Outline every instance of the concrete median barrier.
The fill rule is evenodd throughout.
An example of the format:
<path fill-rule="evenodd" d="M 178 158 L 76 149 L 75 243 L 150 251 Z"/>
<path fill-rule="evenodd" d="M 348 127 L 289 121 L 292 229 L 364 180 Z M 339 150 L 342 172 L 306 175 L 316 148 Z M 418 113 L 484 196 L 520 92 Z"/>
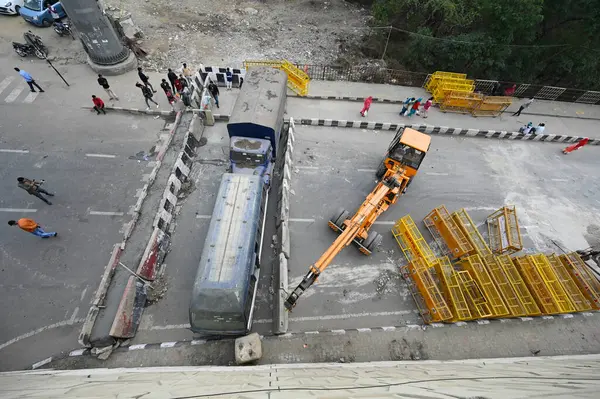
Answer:
<path fill-rule="evenodd" d="M 146 303 L 147 295 L 147 284 L 135 276 L 131 276 L 128 281 L 114 320 L 110 330 L 110 336 L 123 339 L 134 337 L 142 315 Z"/>

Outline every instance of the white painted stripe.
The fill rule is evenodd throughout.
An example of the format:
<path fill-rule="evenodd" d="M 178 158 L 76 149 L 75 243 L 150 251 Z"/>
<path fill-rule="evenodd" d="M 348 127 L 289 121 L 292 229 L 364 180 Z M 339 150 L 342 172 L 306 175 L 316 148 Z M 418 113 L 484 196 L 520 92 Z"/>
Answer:
<path fill-rule="evenodd" d="M 23 90 L 24 88 L 24 86 L 19 86 L 14 89 L 11 92 L 5 99 L 5 102 L 10 103 L 14 102 Z"/>
<path fill-rule="evenodd" d="M 531 321 L 534 319 L 531 317 L 520 317 L 521 321 Z"/>
<path fill-rule="evenodd" d="M 397 222 L 393 221 L 377 221 L 372 224 L 379 225 L 393 225 Z"/>
<path fill-rule="evenodd" d="M 52 361 L 52 357 L 49 357 L 32 365 L 32 369 L 36 369 L 51 362 Z"/>
<path fill-rule="evenodd" d="M 85 354 L 86 348 L 81 348 L 83 349 L 79 349 L 71 351 L 69 354 L 70 357 L 79 356 L 83 355 L 84 352 Z"/>
<path fill-rule="evenodd" d="M 314 335 L 319 334 L 319 331 L 308 331 L 303 334 L 310 335 Z"/>
<path fill-rule="evenodd" d="M 476 320 L 477 324 L 481 325 L 485 325 L 490 323 L 489 320 Z"/>
<path fill-rule="evenodd" d="M 500 207 L 501 206 L 495 207 L 485 207 L 481 206 L 483 207 L 465 207 L 464 209 L 469 212 L 472 211 L 494 211 L 499 209 Z"/>
<path fill-rule="evenodd" d="M 512 320 L 510 319 L 498 319 L 501 323 L 505 323 L 512 322 Z"/>
<path fill-rule="evenodd" d="M 291 222 L 298 222 L 307 223 L 311 223 L 315 221 L 315 219 L 305 218 L 289 218 L 288 221 Z"/>
<path fill-rule="evenodd" d="M 360 333 L 367 333 L 372 331 L 371 328 L 359 328 L 356 330 Z"/>
<path fill-rule="evenodd" d="M 560 182 L 569 182 L 569 180 L 567 179 L 554 178 L 550 180 L 553 180 L 551 181 Z"/>
<path fill-rule="evenodd" d="M 370 172 L 375 173 L 376 171 L 376 169 L 355 169 L 359 172 Z"/>
<path fill-rule="evenodd" d="M 23 150 L 5 149 L 0 149 L 0 152 L 9 153 L 29 153 L 29 150 Z"/>
<path fill-rule="evenodd" d="M 290 317 L 289 321 L 299 322 L 310 321 L 330 320 L 343 319 L 349 319 L 363 317 L 369 317 L 392 316 L 405 315 L 415 313 L 411 310 L 405 310 L 401 311 L 377 312 L 370 313 L 364 312 L 366 313 L 344 314 L 316 316 Z"/>
<path fill-rule="evenodd" d="M 208 341 L 204 340 L 192 340 L 191 343 L 192 346 L 205 344 Z"/>
<path fill-rule="evenodd" d="M 37 209 L 33 209 L 17 208 L 0 208 L 0 212 L 11 212 L 28 213 L 32 213 L 37 212 Z"/>
<path fill-rule="evenodd" d="M 421 329 L 424 327 L 420 325 L 408 324 L 410 325 L 406 325 L 406 328 L 409 329 Z"/>
<path fill-rule="evenodd" d="M 191 327 L 190 324 L 180 324 L 176 325 L 157 326 L 153 326 L 149 329 L 152 330 L 162 330 L 181 329 L 188 329 Z"/>
<path fill-rule="evenodd" d="M 0 344 L 0 350 L 13 344 L 24 339 L 26 339 L 43 332 L 48 330 L 57 328 L 73 324 L 66 320 L 63 321 L 39 328 L 16 337 L 4 343 Z M 85 319 L 78 319 L 74 321 L 77 323 L 82 323 Z"/>
<path fill-rule="evenodd" d="M 455 322 L 454 325 L 457 326 L 465 326 L 468 324 L 465 322 L 461 321 L 459 322 Z"/>
<path fill-rule="evenodd" d="M 90 216 L 91 215 L 110 216 L 123 216 L 124 214 L 123 212 L 119 212 L 101 211 L 89 211 Z"/>
<path fill-rule="evenodd" d="M 447 176 L 450 174 L 448 173 L 432 172 L 425 172 L 426 175 L 439 176 Z"/>
<path fill-rule="evenodd" d="M 590 312 L 582 312 L 582 316 L 583 315 L 587 317 L 593 316 L 594 314 Z"/>
<path fill-rule="evenodd" d="M 295 168 L 302 170 L 315 170 L 319 169 L 319 167 L 313 166 L 295 166 Z"/>
<path fill-rule="evenodd" d="M 16 78 L 12 76 L 8 76 L 10 77 L 6 77 L 1 83 L 0 81 L 0 93 L 3 92 L 14 80 Z"/>
<path fill-rule="evenodd" d="M 70 319 L 69 320 L 69 324 L 73 324 L 76 319 L 76 317 L 79 311 L 79 307 L 76 307 Z"/>
<path fill-rule="evenodd" d="M 128 347 L 130 351 L 137 350 L 145 349 L 146 345 L 147 344 L 136 344 Z"/>
<path fill-rule="evenodd" d="M 444 327 L 444 324 L 442 323 L 432 323 L 428 325 L 432 327 L 434 328 L 437 328 Z"/>
<path fill-rule="evenodd" d="M 395 331 L 396 329 L 396 327 L 392 326 L 384 326 L 386 327 L 382 327 L 380 328 L 384 331 Z"/>
<path fill-rule="evenodd" d="M 292 338 L 293 336 L 293 334 L 291 333 L 287 333 L 280 335 L 277 337 L 284 338 Z"/>
<path fill-rule="evenodd" d="M 548 315 L 544 316 L 541 317 L 546 320 L 550 320 L 554 319 L 554 316 Z"/>
<path fill-rule="evenodd" d="M 161 349 L 162 348 L 171 348 L 175 346 L 177 342 L 164 342 L 160 344 Z"/>
<path fill-rule="evenodd" d="M 23 103 L 31 103 L 35 100 L 39 93 L 38 91 L 34 92 L 30 92 L 27 96 L 23 101 Z"/>
<path fill-rule="evenodd" d="M 347 332 L 343 329 L 334 329 L 336 330 L 331 330 L 331 333 L 338 334 L 344 334 Z"/>
<path fill-rule="evenodd" d="M 197 216 L 196 214 L 196 219 L 211 219 L 212 217 L 212 215 L 202 215 L 198 214 Z"/>
<path fill-rule="evenodd" d="M 571 314 L 562 314 L 561 317 L 566 319 L 569 318 L 573 318 L 573 315 Z"/>
<path fill-rule="evenodd" d="M 116 156 L 117 155 L 103 154 L 87 153 L 89 154 L 85 154 L 85 156 L 89 157 L 106 158 L 115 158 Z"/>

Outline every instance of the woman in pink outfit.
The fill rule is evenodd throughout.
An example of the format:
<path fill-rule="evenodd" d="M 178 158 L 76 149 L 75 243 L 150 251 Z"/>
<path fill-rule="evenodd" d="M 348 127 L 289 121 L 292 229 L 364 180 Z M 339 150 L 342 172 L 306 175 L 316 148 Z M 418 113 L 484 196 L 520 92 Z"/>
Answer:
<path fill-rule="evenodd" d="M 422 118 L 427 118 L 428 116 L 428 111 L 432 105 L 433 97 L 431 97 L 424 103 L 423 108 Z"/>
<path fill-rule="evenodd" d="M 363 108 L 362 109 L 360 112 L 361 116 L 363 117 L 367 116 L 367 114 L 369 110 L 373 100 L 372 96 L 370 96 L 365 99 Z"/>

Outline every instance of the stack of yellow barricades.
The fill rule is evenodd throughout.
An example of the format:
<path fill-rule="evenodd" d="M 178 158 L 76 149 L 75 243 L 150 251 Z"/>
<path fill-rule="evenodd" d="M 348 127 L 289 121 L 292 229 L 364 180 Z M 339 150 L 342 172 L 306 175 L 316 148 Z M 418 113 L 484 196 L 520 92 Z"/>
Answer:
<path fill-rule="evenodd" d="M 287 75 L 288 79 L 287 84 L 289 88 L 301 96 L 306 96 L 308 93 L 308 87 L 310 80 L 308 74 L 287 60 L 282 60 L 278 61 L 274 60 L 248 60 L 244 62 L 244 68 L 247 69 L 252 66 L 267 66 L 283 70 Z"/>

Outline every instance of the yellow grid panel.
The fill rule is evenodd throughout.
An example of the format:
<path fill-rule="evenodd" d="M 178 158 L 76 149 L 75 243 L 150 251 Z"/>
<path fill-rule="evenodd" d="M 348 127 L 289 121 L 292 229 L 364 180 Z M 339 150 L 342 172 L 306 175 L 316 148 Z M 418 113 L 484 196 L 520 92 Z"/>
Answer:
<path fill-rule="evenodd" d="M 591 303 L 592 307 L 595 309 L 600 309 L 600 282 L 588 269 L 588 268 L 577 252 L 573 252 L 568 254 L 559 256 L 559 258 L 568 271 L 574 279 L 581 291 Z"/>
<path fill-rule="evenodd" d="M 559 281 L 550 264 L 547 258 L 544 254 L 529 255 L 530 256 L 544 282 L 548 288 L 560 312 L 567 313 L 575 311 L 575 307 L 571 302 L 567 294 Z"/>
<path fill-rule="evenodd" d="M 517 269 L 508 255 L 501 255 L 496 257 L 497 260 L 504 271 L 509 281 L 523 306 L 524 306 L 527 316 L 540 316 L 542 313 L 535 300 Z"/>
<path fill-rule="evenodd" d="M 430 268 L 436 264 L 436 259 L 435 255 L 419 231 L 409 214 L 407 215 L 397 221 L 392 230 L 393 236 L 399 235 L 403 237 L 404 244 L 408 244 L 413 251 L 414 255 L 417 257 L 423 258 Z M 402 249 L 402 244 L 398 243 Z"/>
<path fill-rule="evenodd" d="M 455 271 L 447 256 L 438 258 L 435 268 L 448 305 L 450 305 L 454 318 L 450 321 L 463 321 L 470 320 L 473 318 L 463 293 L 459 285 Z"/>
<path fill-rule="evenodd" d="M 447 78 L 462 79 L 466 79 L 467 74 L 455 73 L 438 71 L 430 75 L 428 80 L 424 86 L 427 91 L 432 92 L 436 87 L 442 79 Z"/>
<path fill-rule="evenodd" d="M 481 256 L 482 260 L 489 273 L 509 310 L 509 311 L 512 316 L 524 316 L 527 312 L 525 308 L 519 299 L 513 287 L 510 283 L 504 271 L 493 255 Z"/>
<path fill-rule="evenodd" d="M 519 252 L 523 248 L 515 206 L 504 206 L 487 217 L 486 221 L 488 229 L 490 244 L 489 246 L 495 254 L 499 254 Z"/>
<path fill-rule="evenodd" d="M 455 221 L 457 225 L 463 232 L 474 248 L 474 251 L 470 254 L 478 254 L 484 256 L 492 253 L 487 244 L 477 229 L 475 225 L 465 209 L 461 209 L 452 213 L 452 217 Z"/>
<path fill-rule="evenodd" d="M 418 290 L 424 299 L 426 306 L 432 317 L 432 321 L 450 321 L 453 317 L 452 313 L 450 310 L 439 289 L 430 273 L 430 269 L 423 259 L 414 259 L 409 265 L 409 273 L 416 285 Z"/>
<path fill-rule="evenodd" d="M 551 314 L 560 313 L 559 309 L 554 301 L 550 292 L 539 273 L 533 262 L 531 261 L 529 256 L 521 256 L 523 257 L 512 258 L 513 262 L 533 295 L 538 305 L 544 314 Z"/>
<path fill-rule="evenodd" d="M 593 309 L 588 299 L 581 292 L 556 254 L 547 255 L 547 258 L 558 280 L 563 287 L 576 311 L 587 311 Z"/>
<path fill-rule="evenodd" d="M 413 298 L 421 316 L 426 324 L 433 322 L 433 318 L 425 302 L 425 300 L 419 291 L 412 277 L 409 269 L 409 265 L 403 265 L 400 269 L 404 279 Z"/>
<path fill-rule="evenodd" d="M 449 252 L 454 258 L 458 258 L 467 254 L 473 250 L 473 247 L 462 231 L 460 230 L 444 205 L 442 205 L 431 212 L 424 218 L 424 223 L 428 229 L 442 248 L 447 248 Z"/>
<path fill-rule="evenodd" d="M 472 314 L 476 318 L 484 318 L 493 316 L 493 313 L 484 295 L 478 285 L 471 277 L 469 271 L 456 271 L 456 278 L 464 294 Z"/>
<path fill-rule="evenodd" d="M 479 255 L 472 255 L 460 261 L 459 264 L 466 270 L 470 272 L 474 279 L 478 283 L 486 298 L 495 317 L 502 317 L 510 314 L 510 313 L 492 280 Z"/>

